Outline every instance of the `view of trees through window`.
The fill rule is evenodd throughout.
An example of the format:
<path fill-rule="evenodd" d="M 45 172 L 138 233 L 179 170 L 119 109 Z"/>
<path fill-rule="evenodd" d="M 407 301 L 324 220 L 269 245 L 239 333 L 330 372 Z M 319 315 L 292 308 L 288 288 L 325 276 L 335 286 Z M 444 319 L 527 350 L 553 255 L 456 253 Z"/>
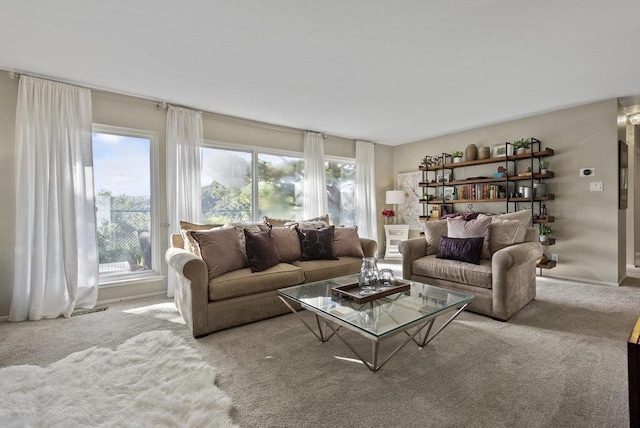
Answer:
<path fill-rule="evenodd" d="M 246 222 L 260 219 L 264 216 L 279 218 L 302 219 L 303 209 L 304 163 L 302 157 L 295 156 L 213 148 L 203 148 L 201 180 L 202 188 L 202 216 L 204 221 L 214 224 L 222 224 L 230 222 Z M 354 193 L 355 167 L 354 162 L 330 160 L 325 163 L 327 179 L 327 191 L 329 203 L 329 213 L 334 224 L 355 225 Z M 256 218 L 252 218 L 255 204 Z M 257 188 L 254 189 L 254 175 Z M 253 165 L 257 165 L 255 174 Z M 254 205 L 254 194 L 257 200 Z"/>
<path fill-rule="evenodd" d="M 94 132 L 92 136 L 94 171 L 94 186 L 96 205 L 96 220 L 98 243 L 100 277 L 127 274 L 132 272 L 152 270 L 150 225 L 151 221 L 151 164 L 150 159 L 151 139 L 98 132 Z"/>

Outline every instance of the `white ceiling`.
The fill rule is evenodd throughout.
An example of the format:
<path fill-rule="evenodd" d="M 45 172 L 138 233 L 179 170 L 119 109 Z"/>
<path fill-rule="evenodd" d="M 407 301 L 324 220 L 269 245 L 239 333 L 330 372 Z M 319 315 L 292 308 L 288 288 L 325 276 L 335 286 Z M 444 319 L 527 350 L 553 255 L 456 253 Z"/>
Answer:
<path fill-rule="evenodd" d="M 120 0 L 98 1 L 76 0 L 0 0 L 0 68 L 150 98 L 213 112 L 352 138 L 395 145 L 599 100 L 640 94 L 640 1 L 636 0 L 321 0 L 180 0 Z"/>

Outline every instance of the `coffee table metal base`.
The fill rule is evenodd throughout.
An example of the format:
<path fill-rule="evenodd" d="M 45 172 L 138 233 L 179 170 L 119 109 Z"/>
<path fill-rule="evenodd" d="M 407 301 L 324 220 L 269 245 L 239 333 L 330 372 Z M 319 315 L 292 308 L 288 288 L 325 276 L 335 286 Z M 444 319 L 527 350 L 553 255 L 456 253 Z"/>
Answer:
<path fill-rule="evenodd" d="M 436 317 L 450 312 L 438 313 L 433 316 L 407 325 L 391 334 L 379 337 L 351 327 L 348 323 L 335 319 L 328 319 L 325 314 L 316 310 L 312 307 L 302 306 L 315 313 L 316 324 L 315 328 L 302 318 L 297 310 L 291 306 L 286 298 L 278 296 L 284 303 L 321 342 L 325 342 L 335 335 L 358 357 L 367 368 L 374 372 L 380 369 L 409 342 L 413 341 L 421 348 L 427 345 L 467 307 L 469 303 L 464 304 L 456 310 L 450 318 L 433 333 L 431 331 Z M 370 362 L 339 332 L 342 327 L 354 331 L 369 339 L 372 343 L 371 356 Z M 402 332 L 406 334 L 407 338 L 383 359 L 379 362 L 379 345 L 382 339 L 389 337 Z"/>

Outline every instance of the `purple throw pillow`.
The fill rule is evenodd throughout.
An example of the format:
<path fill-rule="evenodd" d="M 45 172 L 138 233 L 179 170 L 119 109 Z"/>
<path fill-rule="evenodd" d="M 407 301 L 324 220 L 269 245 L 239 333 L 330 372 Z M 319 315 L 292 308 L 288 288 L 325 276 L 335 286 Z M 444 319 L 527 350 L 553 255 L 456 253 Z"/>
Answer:
<path fill-rule="evenodd" d="M 437 258 L 456 260 L 478 265 L 480 262 L 484 239 L 483 237 L 467 238 L 450 238 L 442 235 L 440 242 Z"/>
<path fill-rule="evenodd" d="M 333 243 L 334 239 L 334 226 L 329 226 L 329 227 L 318 229 L 298 229 L 298 233 L 302 254 L 300 260 L 302 261 L 326 259 L 331 260 L 335 260 L 339 259 L 336 257 Z"/>

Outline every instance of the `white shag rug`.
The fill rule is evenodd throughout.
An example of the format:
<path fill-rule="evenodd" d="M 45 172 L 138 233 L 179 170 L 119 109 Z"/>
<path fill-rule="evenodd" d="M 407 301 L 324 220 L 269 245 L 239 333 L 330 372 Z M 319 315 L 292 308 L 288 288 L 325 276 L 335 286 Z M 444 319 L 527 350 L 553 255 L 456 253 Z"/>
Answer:
<path fill-rule="evenodd" d="M 230 416 L 231 399 L 215 385 L 216 370 L 204 361 L 198 353 L 169 331 L 155 331 L 141 334 L 128 340 L 114 350 L 95 347 L 73 354 L 46 367 L 30 365 L 13 366 L 0 369 L 0 420 L 3 427 L 137 426 L 186 426 L 235 427 Z"/>

